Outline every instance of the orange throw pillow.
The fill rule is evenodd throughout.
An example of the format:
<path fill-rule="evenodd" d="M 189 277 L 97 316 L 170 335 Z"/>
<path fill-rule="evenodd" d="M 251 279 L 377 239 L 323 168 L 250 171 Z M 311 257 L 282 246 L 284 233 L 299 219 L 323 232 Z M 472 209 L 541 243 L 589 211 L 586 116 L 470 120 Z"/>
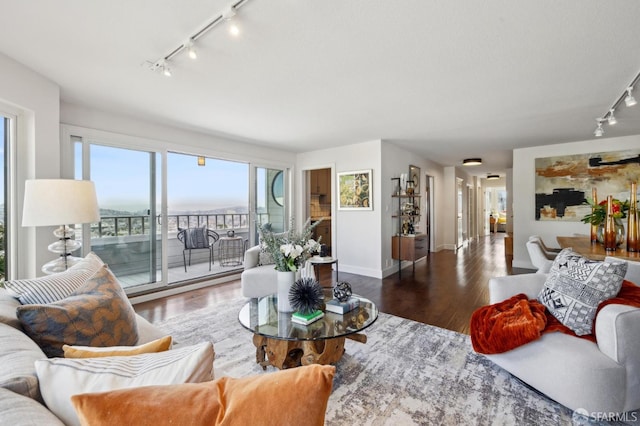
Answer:
<path fill-rule="evenodd" d="M 75 346 L 63 345 L 64 358 L 89 358 L 115 356 L 127 356 L 161 352 L 169 350 L 172 344 L 172 336 L 166 336 L 159 339 L 137 346 L 121 346 L 99 347 Z"/>
<path fill-rule="evenodd" d="M 71 400 L 82 425 L 98 426 L 103 425 L 128 424 L 156 426 L 160 424 L 219 425 L 248 425 L 252 424 L 269 425 L 323 425 L 328 401 L 332 388 L 335 366 L 310 365 L 277 372 L 237 379 L 225 377 L 209 382 L 159 386 L 150 386 L 96 393 L 73 395 Z"/>

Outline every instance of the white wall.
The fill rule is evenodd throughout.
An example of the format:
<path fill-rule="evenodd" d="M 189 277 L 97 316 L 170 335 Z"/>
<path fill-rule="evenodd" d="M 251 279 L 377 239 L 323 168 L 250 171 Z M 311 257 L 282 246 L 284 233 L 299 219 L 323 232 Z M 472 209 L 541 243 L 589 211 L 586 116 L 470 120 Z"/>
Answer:
<path fill-rule="evenodd" d="M 56 178 L 60 176 L 59 107 L 59 87 L 53 82 L 0 53 L 0 69 L 2 73 L 0 80 L 0 103 L 12 107 L 17 113 L 19 126 L 17 130 L 17 161 L 15 173 L 17 191 L 14 195 L 14 203 L 17 208 L 14 218 L 17 223 L 16 247 L 18 263 L 16 270 L 12 272 L 12 277 L 32 277 L 41 273 L 39 270 L 41 265 L 52 259 L 52 255 L 47 249 L 47 245 L 55 240 L 52 234 L 53 227 L 27 228 L 21 227 L 22 209 L 24 193 L 24 183 L 25 179 L 44 178 Z"/>
<path fill-rule="evenodd" d="M 303 170 L 330 167 L 332 171 L 332 198 L 334 206 L 332 217 L 334 255 L 339 258 L 340 271 L 380 278 L 397 272 L 398 262 L 391 259 L 391 236 L 397 231 L 397 220 L 391 217 L 397 206 L 397 200 L 390 197 L 394 190 L 394 182 L 390 179 L 408 171 L 410 164 L 421 168 L 421 206 L 423 210 L 426 201 L 423 191 L 426 183 L 425 175 L 434 176 L 434 187 L 435 203 L 438 208 L 435 219 L 436 227 L 436 243 L 441 246 L 443 238 L 439 205 L 444 202 L 442 186 L 443 178 L 443 168 L 437 164 L 427 160 L 419 158 L 414 154 L 386 141 L 376 140 L 333 148 L 298 154 L 296 167 L 298 171 L 295 180 L 301 183 Z M 337 209 L 338 199 L 336 177 L 337 172 L 373 169 L 373 211 L 341 211 Z M 305 198 L 304 188 L 299 187 L 295 195 L 297 201 L 296 216 L 304 215 L 305 209 L 304 202 Z M 420 229 L 425 229 L 426 223 L 424 215 L 420 221 Z"/>
<path fill-rule="evenodd" d="M 513 159 L 513 212 L 514 234 L 514 250 L 513 267 L 533 268 L 528 255 L 525 244 L 530 235 L 540 235 L 547 246 L 558 247 L 556 236 L 569 236 L 575 233 L 590 234 L 590 226 L 581 222 L 567 222 L 535 221 L 535 159 L 544 157 L 636 149 L 640 148 L 640 135 L 610 138 L 528 148 L 514 150 Z"/>
<path fill-rule="evenodd" d="M 258 163 L 262 165 L 283 164 L 293 166 L 295 162 L 295 153 L 274 149 L 244 141 L 227 138 L 169 126 L 159 123 L 146 121 L 132 117 L 110 113 L 62 102 L 60 112 L 60 123 L 114 133 L 148 139 L 152 141 L 166 142 L 170 149 L 180 152 L 210 155 L 217 158 L 247 162 Z"/>
<path fill-rule="evenodd" d="M 332 170 L 332 197 L 334 208 L 332 215 L 332 225 L 333 229 L 332 242 L 333 255 L 339 259 L 339 267 L 340 271 L 375 277 L 379 277 L 381 268 L 380 256 L 381 202 L 381 140 L 376 140 L 367 142 L 298 154 L 294 181 L 303 182 L 303 170 L 329 166 Z M 372 169 L 373 198 L 372 202 L 373 210 L 347 211 L 337 209 L 339 199 L 337 190 L 336 173 Z M 304 222 L 305 207 L 304 203 L 305 197 L 304 188 L 298 185 L 295 192 L 296 207 L 295 214 L 298 224 Z"/>

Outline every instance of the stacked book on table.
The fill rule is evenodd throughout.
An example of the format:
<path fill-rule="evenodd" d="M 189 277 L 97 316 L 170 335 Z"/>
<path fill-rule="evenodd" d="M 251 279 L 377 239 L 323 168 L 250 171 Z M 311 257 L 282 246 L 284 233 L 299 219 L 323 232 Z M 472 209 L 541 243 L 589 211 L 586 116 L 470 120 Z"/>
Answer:
<path fill-rule="evenodd" d="M 336 299 L 331 299 L 325 303 L 327 312 L 331 312 L 339 314 L 344 314 L 358 307 L 360 302 L 359 298 L 355 297 L 351 297 L 347 300 L 343 302 Z"/>
<path fill-rule="evenodd" d="M 300 312 L 294 312 L 292 315 L 291 322 L 304 325 L 308 325 L 324 317 L 324 312 L 320 311 L 319 309 L 308 314 L 304 314 Z"/>

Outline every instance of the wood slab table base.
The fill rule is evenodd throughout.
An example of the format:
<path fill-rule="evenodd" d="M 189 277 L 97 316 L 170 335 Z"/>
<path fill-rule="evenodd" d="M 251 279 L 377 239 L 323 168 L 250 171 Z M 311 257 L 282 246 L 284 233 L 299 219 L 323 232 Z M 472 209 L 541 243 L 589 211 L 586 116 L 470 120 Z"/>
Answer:
<path fill-rule="evenodd" d="M 253 338 L 253 342 L 256 347 L 256 362 L 262 366 L 265 371 L 268 364 L 282 370 L 312 364 L 335 364 L 340 360 L 345 351 L 344 346 L 345 338 L 348 337 L 362 343 L 366 343 L 366 336 L 358 334 L 341 337 L 318 340 L 304 340 L 300 341 L 269 338 L 261 335 L 255 334 Z"/>

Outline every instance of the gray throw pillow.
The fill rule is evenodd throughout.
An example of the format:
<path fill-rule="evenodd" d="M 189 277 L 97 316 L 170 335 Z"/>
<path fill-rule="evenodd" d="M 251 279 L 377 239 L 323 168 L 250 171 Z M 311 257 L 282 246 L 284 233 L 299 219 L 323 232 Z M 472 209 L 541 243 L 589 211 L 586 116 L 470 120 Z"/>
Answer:
<path fill-rule="evenodd" d="M 206 227 L 201 227 L 199 228 L 190 228 L 185 231 L 185 249 L 194 249 L 209 248 L 209 242 Z"/>
<path fill-rule="evenodd" d="M 556 257 L 538 299 L 559 321 L 579 335 L 591 334 L 598 305 L 602 302 L 616 296 L 620 291 L 627 267 L 626 262 L 603 262 L 590 260 L 574 252 L 570 249 L 564 249 Z"/>

